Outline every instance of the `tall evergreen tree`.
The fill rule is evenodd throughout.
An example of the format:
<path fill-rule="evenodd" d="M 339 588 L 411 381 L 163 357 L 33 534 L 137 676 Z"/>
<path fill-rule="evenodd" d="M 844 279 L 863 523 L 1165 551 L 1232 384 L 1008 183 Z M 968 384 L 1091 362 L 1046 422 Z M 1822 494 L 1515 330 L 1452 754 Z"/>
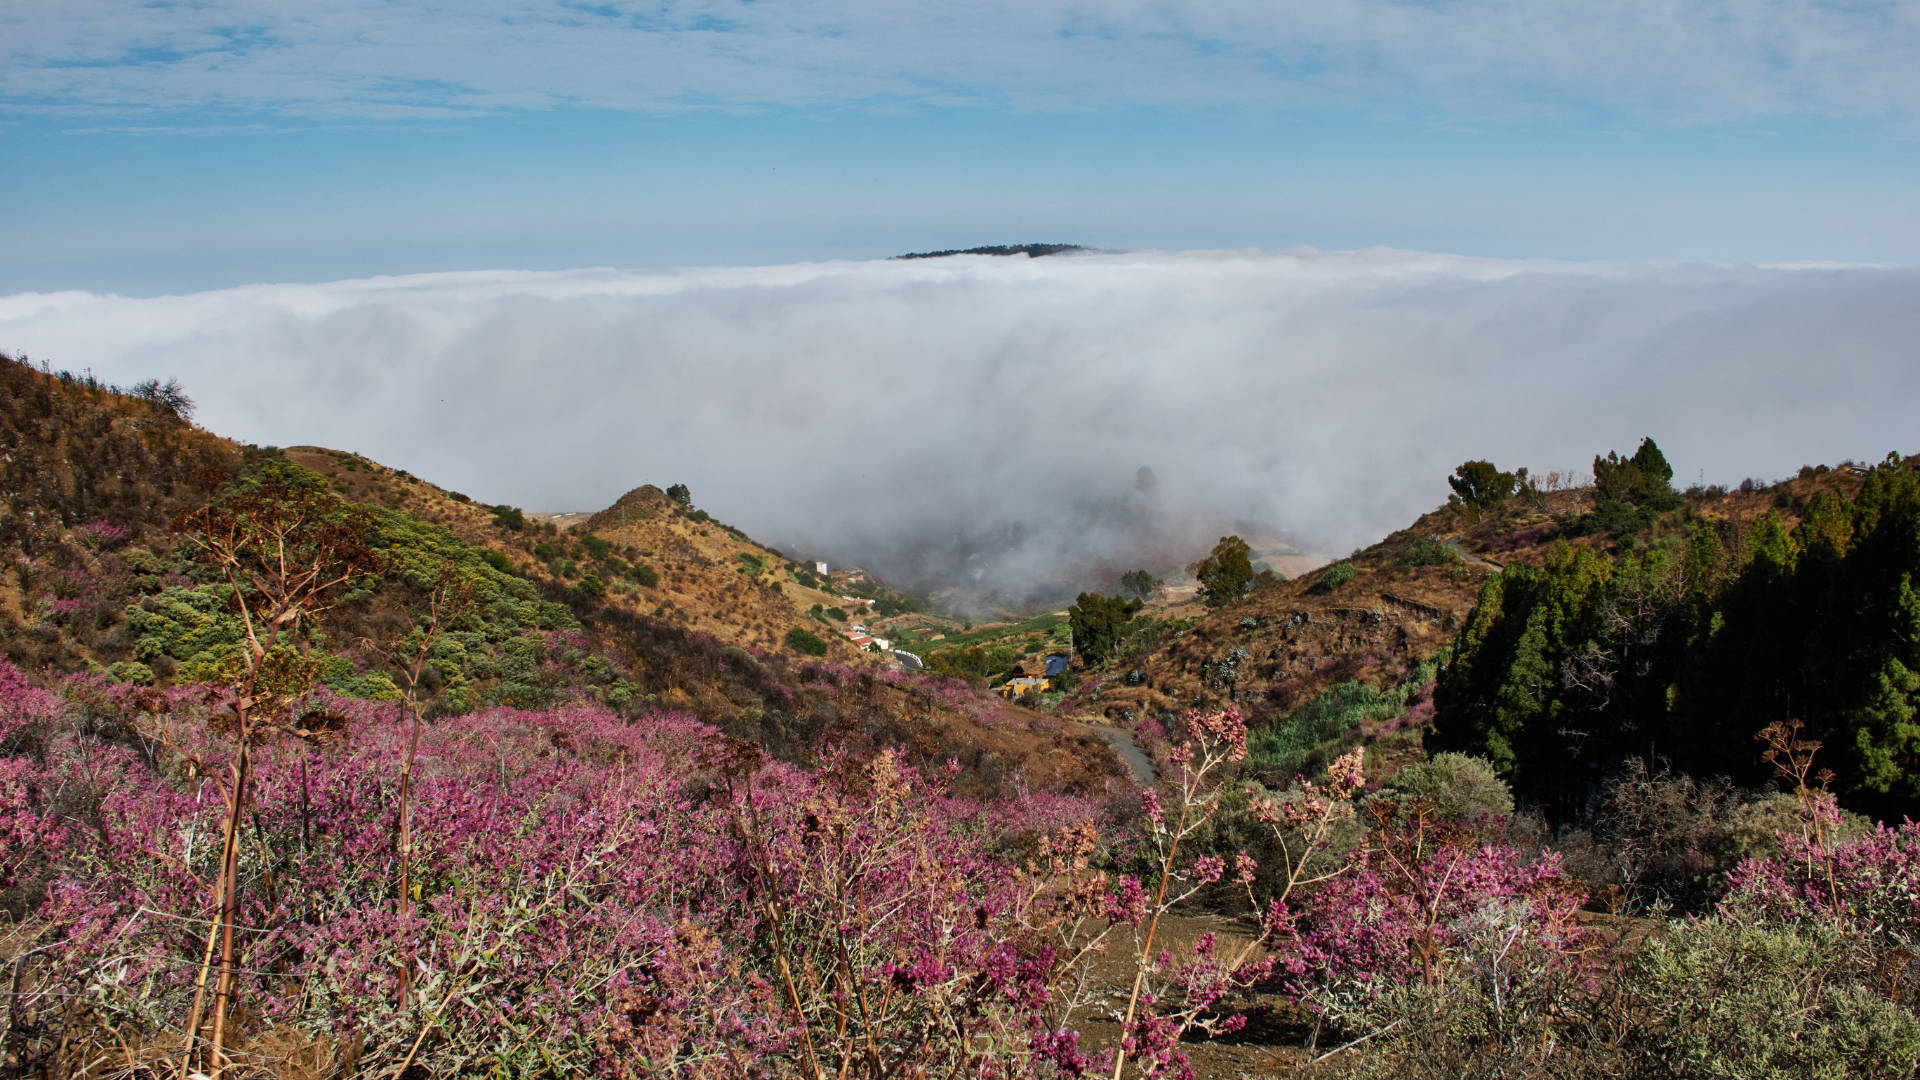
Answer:
<path fill-rule="evenodd" d="M 1223 607 L 1244 597 L 1252 583 L 1254 575 L 1251 564 L 1250 548 L 1246 541 L 1235 534 L 1220 539 L 1208 557 L 1190 567 L 1201 585 L 1203 601 L 1209 606 Z"/>
<path fill-rule="evenodd" d="M 1112 653 L 1127 625 L 1142 605 L 1139 599 L 1082 592 L 1069 609 L 1069 624 L 1073 633 L 1076 650 L 1091 664 L 1099 663 Z"/>

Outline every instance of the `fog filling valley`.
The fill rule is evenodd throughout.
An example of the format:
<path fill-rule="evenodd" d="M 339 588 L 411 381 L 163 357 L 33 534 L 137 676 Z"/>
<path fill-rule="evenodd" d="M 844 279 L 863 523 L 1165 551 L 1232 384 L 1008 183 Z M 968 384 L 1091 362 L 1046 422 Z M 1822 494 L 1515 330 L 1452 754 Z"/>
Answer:
<path fill-rule="evenodd" d="M 1152 253 L 853 262 L 674 271 L 482 272 L 241 288 L 152 299 L 65 292 L 0 297 L 0 347 L 120 383 L 178 375 L 210 430 L 263 445 L 317 444 L 356 451 L 482 501 L 543 510 L 597 510 L 640 483 L 688 483 L 699 507 L 792 555 L 863 564 L 891 580 L 980 608 L 1108 586 L 1130 566 L 1172 571 L 1231 530 L 1339 553 L 1401 527 L 1444 500 L 1448 471 L 1468 457 L 1586 475 L 1594 454 L 1656 436 L 1683 485 L 1784 477 L 1802 464 L 1920 450 L 1913 417 L 1920 400 L 1920 270 L 1666 266 L 1495 260 L 1382 250 L 1338 253 Z"/>

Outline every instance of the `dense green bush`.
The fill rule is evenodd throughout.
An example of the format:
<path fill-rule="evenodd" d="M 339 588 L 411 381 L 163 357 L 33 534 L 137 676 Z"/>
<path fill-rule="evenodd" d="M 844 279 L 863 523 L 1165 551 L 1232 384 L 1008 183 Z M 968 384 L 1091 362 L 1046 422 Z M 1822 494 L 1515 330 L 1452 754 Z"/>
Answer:
<path fill-rule="evenodd" d="M 787 632 L 786 639 L 787 646 L 804 655 L 815 656 L 824 656 L 827 651 L 827 643 L 817 635 L 802 627 L 794 627 Z"/>
<path fill-rule="evenodd" d="M 1318 584 L 1320 588 L 1326 591 L 1333 591 L 1351 582 L 1356 575 L 1356 568 L 1352 562 L 1343 560 L 1330 566 L 1322 573 Z"/>
<path fill-rule="evenodd" d="M 219 646 L 237 646 L 244 636 L 244 629 L 234 609 L 232 587 L 222 584 L 167 588 L 161 594 L 138 600 L 126 610 L 126 622 L 135 639 L 133 653 L 137 660 L 148 661 L 165 655 L 177 661 L 188 661 Z"/>
<path fill-rule="evenodd" d="M 1451 545 L 1433 538 L 1422 538 L 1409 543 L 1396 558 L 1396 563 L 1401 566 L 1411 567 L 1452 565 L 1463 560 L 1460 551 Z"/>
<path fill-rule="evenodd" d="M 1128 624 L 1142 605 L 1142 601 L 1134 597 L 1110 596 L 1082 592 L 1067 612 L 1076 648 L 1090 665 L 1100 663 L 1116 648 Z"/>
<path fill-rule="evenodd" d="M 1401 769 L 1390 778 L 1384 787 L 1402 801 L 1423 801 L 1444 817 L 1472 820 L 1482 815 L 1507 815 L 1513 813 L 1514 803 L 1511 791 L 1485 759 L 1457 753 L 1443 752 L 1429 759 Z"/>
<path fill-rule="evenodd" d="M 1517 473 L 1500 471 L 1493 463 L 1485 460 L 1463 462 L 1447 480 L 1454 493 L 1449 496 L 1449 505 L 1471 521 L 1479 521 L 1487 511 L 1497 508 L 1512 496 L 1517 483 L 1525 478 L 1524 468 Z"/>
<path fill-rule="evenodd" d="M 1249 544 L 1237 535 L 1221 538 L 1207 557 L 1189 567 L 1201 585 L 1203 601 L 1209 606 L 1222 607 L 1237 601 L 1245 596 L 1254 579 Z"/>
<path fill-rule="evenodd" d="M 1909 1080 L 1920 1066 L 1920 1017 L 1869 988 L 1878 977 L 1864 944 L 1833 923 L 1779 924 L 1739 911 L 1671 925 L 1667 935 L 1650 940 L 1631 972 L 1632 987 L 1651 1016 L 1637 1039 L 1646 1046 L 1649 1076 L 1780 1080 Z"/>

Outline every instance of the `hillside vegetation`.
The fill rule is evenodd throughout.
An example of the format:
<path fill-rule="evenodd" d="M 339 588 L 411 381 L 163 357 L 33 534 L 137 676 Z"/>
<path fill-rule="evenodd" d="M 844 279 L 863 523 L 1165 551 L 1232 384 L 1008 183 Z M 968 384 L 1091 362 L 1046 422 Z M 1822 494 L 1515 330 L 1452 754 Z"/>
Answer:
<path fill-rule="evenodd" d="M 1483 587 L 1436 692 L 1435 744 L 1486 754 L 1527 797 L 1566 814 L 1579 812 L 1590 781 L 1627 759 L 1663 756 L 1679 770 L 1753 785 L 1771 774 L 1753 741 L 1758 730 L 1780 724 L 1824 745 L 1835 789 L 1847 805 L 1894 820 L 1920 810 L 1920 592 L 1920 476 L 1914 462 L 1892 455 L 1874 468 L 1807 478 L 1772 490 L 1702 497 L 1652 517 L 1628 519 L 1607 544 L 1557 542 L 1536 565 L 1515 565 Z"/>
<path fill-rule="evenodd" d="M 943 680 L 896 673 L 835 635 L 823 635 L 823 656 L 796 654 L 786 640 L 820 592 L 778 582 L 788 561 L 687 505 L 671 504 L 657 488 L 639 488 L 581 529 L 552 529 L 351 454 L 308 447 L 282 451 L 232 444 L 135 395 L 4 359 L 0 372 L 12 388 L 0 435 L 7 449 L 6 540 L 0 556 L 0 651 L 27 669 L 87 670 L 138 685 L 167 687 L 229 678 L 243 635 L 231 585 L 203 557 L 181 519 L 199 508 L 261 489 L 318 500 L 326 515 L 347 522 L 378 564 L 377 572 L 337 599 L 312 635 L 317 685 L 346 696 L 395 702 L 410 691 L 444 714 L 497 704 L 536 709 L 564 702 L 596 702 L 630 715 L 655 708 L 691 709 L 728 731 L 790 758 L 811 755 L 829 734 L 841 745 L 905 747 L 919 762 L 966 761 L 969 786 L 1097 787 L 1120 770 L 1095 737 L 1070 723 L 1018 709 Z M 413 676 L 408 670 L 436 584 L 457 579 L 467 602 Z"/>
<path fill-rule="evenodd" d="M 1755 785 L 1772 775 L 1754 735 L 1774 722 L 1803 722 L 1806 737 L 1823 741 L 1847 804 L 1896 818 L 1913 808 L 1914 727 L 1909 585 L 1920 552 L 1910 536 L 1915 469 L 1896 455 L 1878 467 L 1812 468 L 1783 483 L 1672 493 L 1663 478 L 1640 504 L 1590 487 L 1523 487 L 1508 473 L 1506 493 L 1475 508 L 1459 498 L 1373 545 L 1295 580 L 1245 581 L 1234 599 L 1191 622 L 1143 613 L 1128 626 L 1113 656 L 1087 673 L 1066 709 L 1088 709 L 1119 725 L 1151 724 L 1189 708 L 1235 707 L 1249 719 L 1252 767 L 1277 782 L 1314 771 L 1346 748 L 1363 745 L 1384 769 L 1448 748 L 1486 755 L 1527 801 L 1565 820 L 1591 814 L 1594 794 L 1623 761 L 1659 759 L 1682 771 Z"/>

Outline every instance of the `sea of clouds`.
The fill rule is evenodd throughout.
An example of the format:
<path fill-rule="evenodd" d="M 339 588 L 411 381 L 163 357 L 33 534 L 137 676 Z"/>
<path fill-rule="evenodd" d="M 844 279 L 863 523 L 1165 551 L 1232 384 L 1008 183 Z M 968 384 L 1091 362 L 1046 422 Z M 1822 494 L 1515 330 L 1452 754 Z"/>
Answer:
<path fill-rule="evenodd" d="M 0 297 L 0 347 L 117 382 L 179 376 L 209 429 L 261 445 L 319 444 L 355 450 L 481 500 L 544 510 L 596 510 L 639 483 L 689 483 L 698 505 L 789 553 L 866 564 L 920 588 L 962 584 L 1003 599 L 1095 585 L 1133 563 L 1171 570 L 1230 529 L 1284 536 L 1331 553 L 1380 537 L 1444 500 L 1448 471 L 1467 458 L 1586 473 L 1594 454 L 1656 436 L 1684 484 L 1786 476 L 1802 464 L 1920 450 L 1920 271 L 1876 268 L 1667 266 L 1499 260 L 1373 250 L 1085 254 L 1038 259 L 974 257 L 662 271 L 477 272 L 239 288 L 149 299 L 75 292 Z"/>

